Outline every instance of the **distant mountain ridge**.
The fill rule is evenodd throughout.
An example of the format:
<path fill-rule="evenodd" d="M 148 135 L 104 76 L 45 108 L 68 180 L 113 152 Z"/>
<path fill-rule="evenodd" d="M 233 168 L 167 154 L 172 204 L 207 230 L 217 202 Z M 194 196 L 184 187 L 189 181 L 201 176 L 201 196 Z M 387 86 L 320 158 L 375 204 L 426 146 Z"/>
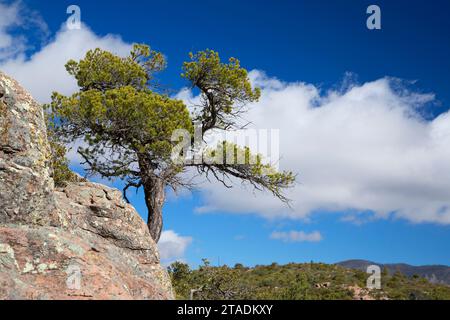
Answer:
<path fill-rule="evenodd" d="M 335 264 L 345 268 L 366 271 L 368 266 L 373 265 L 377 265 L 381 267 L 381 268 L 386 267 L 391 274 L 398 271 L 410 277 L 416 275 L 423 277 L 427 279 L 433 283 L 445 284 L 450 285 L 450 267 L 443 265 L 436 265 L 414 266 L 402 263 L 392 264 L 383 264 L 370 261 L 366 260 L 346 260 Z"/>

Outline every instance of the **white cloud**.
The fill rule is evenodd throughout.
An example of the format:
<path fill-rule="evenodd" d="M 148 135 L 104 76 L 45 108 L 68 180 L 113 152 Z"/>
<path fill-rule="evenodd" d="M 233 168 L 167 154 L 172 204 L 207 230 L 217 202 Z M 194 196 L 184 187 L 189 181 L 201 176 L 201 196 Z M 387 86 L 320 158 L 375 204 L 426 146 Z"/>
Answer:
<path fill-rule="evenodd" d="M 251 106 L 247 119 L 252 121 L 254 128 L 267 129 L 280 129 L 281 168 L 297 171 L 299 184 L 287 193 L 293 201 L 291 210 L 267 193 L 245 191 L 238 183 L 234 189 L 224 191 L 223 186 L 219 183 L 203 186 L 203 205 L 197 208 L 197 212 L 211 212 L 256 213 L 269 218 L 309 218 L 314 211 L 340 212 L 350 211 L 354 213 L 372 211 L 376 217 L 394 217 L 406 219 L 413 222 L 426 222 L 450 224 L 450 112 L 444 113 L 430 122 L 419 115 L 422 106 L 435 98 L 430 94 L 417 94 L 402 87 L 398 80 L 386 78 L 360 85 L 354 85 L 347 91 L 322 94 L 316 86 L 303 83 L 285 83 L 266 76 L 261 71 L 252 71 L 250 75 L 254 83 L 262 88 L 262 96 L 259 102 Z"/>
<path fill-rule="evenodd" d="M 27 38 L 23 36 L 11 35 L 12 31 L 25 30 L 28 32 L 32 32 L 37 37 L 36 41 L 44 41 L 48 35 L 48 27 L 38 13 L 27 9 L 20 0 L 9 3 L 0 0 L 0 60 L 12 58 L 31 48 Z"/>
<path fill-rule="evenodd" d="M 172 230 L 168 230 L 163 232 L 162 232 L 160 240 L 158 244 L 160 255 L 161 260 L 164 264 L 168 264 L 174 261 L 182 259 L 187 248 L 192 242 L 192 237 L 185 237 L 181 236 Z"/>
<path fill-rule="evenodd" d="M 270 236 L 271 239 L 276 240 L 280 240 L 284 242 L 319 242 L 323 240 L 321 233 L 317 231 L 310 233 L 306 233 L 302 231 L 292 231 L 288 232 L 273 232 Z"/>
<path fill-rule="evenodd" d="M 52 92 L 56 91 L 66 95 L 71 94 L 77 90 L 77 86 L 76 82 L 66 71 L 64 65 L 71 59 L 78 60 L 82 58 L 89 49 L 101 48 L 115 53 L 124 56 L 131 50 L 131 44 L 125 43 L 119 36 L 115 35 L 98 36 L 85 25 L 79 30 L 69 30 L 64 23 L 59 31 L 56 35 L 54 39 L 29 58 L 23 53 L 13 58 L 0 60 L 0 69 L 20 82 L 33 96 L 38 101 L 42 103 L 49 102 Z"/>
<path fill-rule="evenodd" d="M 9 48 L 11 48 L 13 43 L 14 39 L 8 32 L 8 28 L 16 27 L 19 23 L 18 24 L 19 11 L 18 4 L 8 5 L 4 3 L 0 3 L 0 50 L 1 54 L 0 57 L 6 54 L 10 51 Z M 4 50 L 8 49 L 8 51 Z"/>

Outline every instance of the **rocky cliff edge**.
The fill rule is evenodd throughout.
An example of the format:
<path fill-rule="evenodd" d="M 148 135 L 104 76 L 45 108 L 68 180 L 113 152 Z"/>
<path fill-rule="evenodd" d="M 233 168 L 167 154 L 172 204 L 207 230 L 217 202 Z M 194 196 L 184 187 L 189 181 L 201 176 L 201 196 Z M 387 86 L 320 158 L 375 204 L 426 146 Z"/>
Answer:
<path fill-rule="evenodd" d="M 42 107 L 14 80 L 0 72 L 0 299 L 173 299 L 173 292 L 166 270 L 160 265 L 157 247 L 151 238 L 147 226 L 132 206 L 124 202 L 119 191 L 102 185 L 88 182 L 72 183 L 61 189 L 55 189 L 48 165 L 49 149 Z"/>

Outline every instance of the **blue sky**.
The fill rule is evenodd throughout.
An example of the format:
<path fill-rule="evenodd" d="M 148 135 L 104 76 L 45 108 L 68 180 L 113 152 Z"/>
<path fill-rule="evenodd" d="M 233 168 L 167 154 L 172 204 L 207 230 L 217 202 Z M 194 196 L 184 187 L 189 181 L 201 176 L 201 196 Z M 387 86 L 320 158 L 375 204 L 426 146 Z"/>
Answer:
<path fill-rule="evenodd" d="M 12 36 L 25 35 L 28 39 L 22 53 L 28 58 L 20 59 L 13 55 L 0 58 L 0 66 L 19 78 L 33 66 L 33 54 L 47 55 L 52 43 L 65 41 L 57 35 L 67 17 L 66 8 L 75 2 L 81 9 L 83 22 L 101 43 L 109 43 L 106 34 L 120 35 L 120 45 L 144 41 L 168 57 L 168 68 L 158 78 L 177 93 L 187 84 L 179 76 L 182 62 L 186 60 L 188 52 L 209 48 L 219 51 L 223 57 L 237 56 L 247 69 L 265 71 L 264 85 L 270 94 L 300 90 L 299 97 L 306 93 L 305 88 L 297 88 L 294 84 L 300 82 L 313 86 L 323 100 L 334 100 L 326 93 L 334 89 L 340 97 L 330 107 L 347 109 L 339 107 L 355 95 L 370 99 L 376 93 L 376 101 L 390 103 L 394 98 L 416 110 L 422 117 L 416 124 L 402 118 L 398 125 L 404 134 L 394 137 L 403 144 L 392 144 L 393 148 L 414 145 L 428 129 L 420 128 L 421 124 L 429 125 L 440 115 L 446 114 L 450 105 L 449 76 L 450 66 L 450 18 L 450 2 L 443 0 L 427 1 L 190 1 L 50 1 L 27 0 L 22 3 L 23 16 L 36 15 L 48 26 L 47 37 L 36 33 L 36 20 L 27 19 L 16 31 L 15 26 L 0 32 Z M 216 263 L 233 264 L 239 262 L 247 265 L 313 261 L 330 263 L 348 259 L 360 258 L 381 262 L 404 262 L 414 264 L 450 264 L 450 228 L 445 199 L 450 201 L 446 188 L 450 180 L 441 152 L 446 146 L 442 144 L 432 159 L 425 158 L 426 167 L 413 160 L 391 164 L 400 170 L 386 172 L 382 145 L 375 143 L 380 159 L 375 156 L 355 162 L 352 168 L 369 163 L 377 163 L 365 171 L 380 172 L 384 179 L 376 180 L 376 173 L 363 179 L 346 177 L 350 170 L 330 174 L 343 179 L 342 184 L 349 183 L 346 202 L 315 194 L 306 209 L 299 205 L 297 214 L 281 214 L 282 209 L 261 213 L 258 206 L 221 205 L 212 212 L 198 214 L 197 208 L 230 192 L 225 189 L 205 200 L 206 190 L 170 199 L 165 207 L 165 230 L 172 230 L 175 244 L 182 245 L 173 257 L 181 258 L 195 266 L 205 257 Z M 322 173 L 330 155 L 325 153 L 316 168 L 300 154 L 298 160 L 308 164 L 298 168 L 300 182 L 306 185 Z M 366 8 L 371 4 L 379 4 L 382 14 L 382 30 L 371 31 L 366 28 Z M 308 235 L 319 231 L 321 241 L 282 241 L 270 238 L 274 231 L 288 235 L 292 231 Z M 324 107 L 323 117 L 330 121 L 308 126 L 321 137 L 327 137 L 320 125 L 328 128 L 334 121 Z M 399 118 L 388 113 L 392 108 L 388 106 L 379 123 L 380 133 L 393 129 L 390 125 L 384 129 L 384 124 Z M 351 96 L 339 91 L 345 78 L 361 91 Z M 391 91 L 384 86 L 387 82 L 375 82 L 391 76 L 405 81 Z M 146 210 L 141 194 L 133 196 L 133 203 L 144 218 Z M 426 199 L 438 199 L 444 213 L 434 212 L 437 208 L 428 206 Z M 341 156 L 365 152 L 356 144 Z M 282 89 L 270 88 L 267 78 L 279 80 Z M 230 201 L 250 202 L 247 194 L 238 199 L 230 194 Z M 33 88 L 31 93 L 44 97 L 46 88 Z M 373 195 L 374 200 L 362 202 L 350 197 L 369 198 Z M 380 90 L 395 97 L 379 98 Z M 401 166 L 406 163 L 411 166 L 409 172 L 403 172 Z M 366 119 L 346 113 L 352 127 L 351 119 Z M 280 152 L 289 158 L 290 151 L 282 148 Z M 422 181 L 438 177 L 431 185 Z M 358 193 L 352 186 L 348 181 L 356 181 Z M 424 173 L 422 178 L 410 178 L 420 172 Z M 403 214 L 385 214 L 398 209 Z M 291 146 L 303 152 L 301 144 L 292 146 L 293 140 Z M 307 169 L 306 180 L 302 181 L 302 173 Z M 285 125 L 295 131 L 295 123 Z M 404 191 L 404 185 L 410 185 L 412 190 Z M 444 139 L 439 141 L 448 141 L 448 130 Z M 443 167 L 438 175 L 434 169 Z M 392 206 L 378 204 L 392 202 Z M 56 89 L 59 82 L 53 78 Z M 370 187 L 363 191 L 366 182 Z M 422 195 L 434 193 L 429 198 Z M 54 68 L 61 67 L 55 62 Z"/>

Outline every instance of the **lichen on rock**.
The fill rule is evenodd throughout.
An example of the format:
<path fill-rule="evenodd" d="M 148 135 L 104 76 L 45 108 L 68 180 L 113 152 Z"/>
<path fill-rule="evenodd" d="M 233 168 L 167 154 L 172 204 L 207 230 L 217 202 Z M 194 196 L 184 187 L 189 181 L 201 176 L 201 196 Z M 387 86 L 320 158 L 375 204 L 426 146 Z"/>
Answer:
<path fill-rule="evenodd" d="M 151 238 L 146 224 L 131 205 L 124 202 L 120 191 L 102 185 L 81 180 L 69 183 L 63 188 L 55 188 L 49 172 L 48 160 L 49 149 L 42 107 L 14 80 L 0 72 L 0 299 L 173 299 L 171 284 L 166 270 L 160 265 L 157 246 Z"/>

